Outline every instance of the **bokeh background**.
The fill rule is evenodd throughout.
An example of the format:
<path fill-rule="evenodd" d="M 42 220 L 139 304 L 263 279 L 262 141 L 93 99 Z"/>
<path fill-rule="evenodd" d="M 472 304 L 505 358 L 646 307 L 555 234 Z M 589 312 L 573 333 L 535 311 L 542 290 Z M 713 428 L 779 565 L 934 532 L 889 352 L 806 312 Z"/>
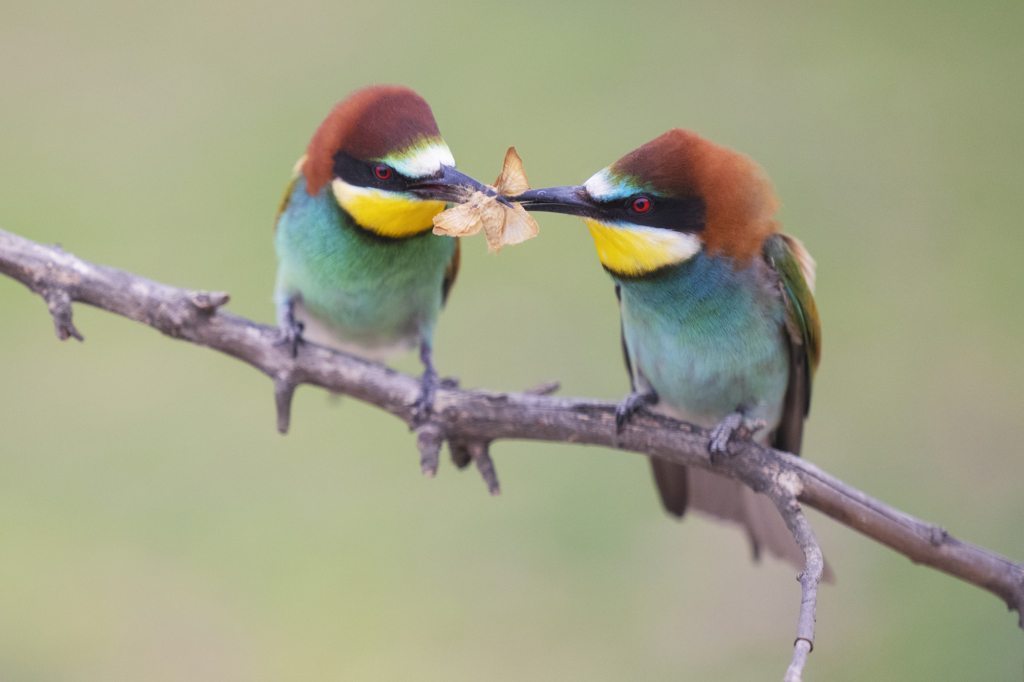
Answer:
<path fill-rule="evenodd" d="M 173 3 L 2 1 L 0 27 L 0 227 L 45 242 L 59 242 L 79 256 L 180 286 L 228 290 L 232 312 L 272 322 L 272 219 L 292 165 L 329 108 L 353 89 L 376 81 L 408 84 L 428 99 L 462 170 L 487 180 L 497 175 L 506 146 L 517 145 L 534 186 L 574 183 L 671 127 L 683 126 L 751 155 L 767 169 L 783 202 L 782 221 L 817 257 L 824 346 L 804 456 L 872 495 L 1009 556 L 1024 560 L 1024 270 L 1024 4 L 1017 2 L 681 3 L 177 2 Z M 499 443 L 493 448 L 504 494 L 492 500 L 474 471 L 458 472 L 446 462 L 436 480 L 421 478 L 413 439 L 398 421 L 354 401 L 300 388 L 288 437 L 275 433 L 270 381 L 245 365 L 83 305 L 75 312 L 87 342 L 57 342 L 42 302 L 16 283 L 0 278 L 0 679 L 7 681 L 489 680 L 779 680 L 788 662 L 799 597 L 792 571 L 780 564 L 751 565 L 742 535 L 699 519 L 674 524 L 659 510 L 643 457 L 569 445 Z M 438 367 L 467 385 L 511 390 L 558 378 L 564 394 L 619 399 L 626 391 L 612 287 L 580 222 L 542 214 L 540 238 L 493 256 L 479 236 L 464 242 L 463 270 L 436 339 Z M 997 598 L 909 561 L 820 515 L 813 522 L 840 579 L 821 594 L 809 680 L 1020 680 L 1023 638 Z M 397 365 L 418 373 L 413 357 Z"/>

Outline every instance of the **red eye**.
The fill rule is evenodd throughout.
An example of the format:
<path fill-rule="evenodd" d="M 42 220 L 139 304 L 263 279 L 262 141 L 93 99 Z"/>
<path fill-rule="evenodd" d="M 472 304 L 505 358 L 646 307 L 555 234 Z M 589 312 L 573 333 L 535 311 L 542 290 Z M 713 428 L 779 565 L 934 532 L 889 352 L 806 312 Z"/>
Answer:
<path fill-rule="evenodd" d="M 375 173 L 378 178 L 382 180 L 386 180 L 390 178 L 392 174 L 391 169 L 387 166 L 382 164 L 375 167 Z"/>
<path fill-rule="evenodd" d="M 651 207 L 651 202 L 648 198 L 644 197 L 639 197 L 634 200 L 632 204 L 632 208 L 635 212 L 640 213 L 644 213 L 648 211 Z"/>

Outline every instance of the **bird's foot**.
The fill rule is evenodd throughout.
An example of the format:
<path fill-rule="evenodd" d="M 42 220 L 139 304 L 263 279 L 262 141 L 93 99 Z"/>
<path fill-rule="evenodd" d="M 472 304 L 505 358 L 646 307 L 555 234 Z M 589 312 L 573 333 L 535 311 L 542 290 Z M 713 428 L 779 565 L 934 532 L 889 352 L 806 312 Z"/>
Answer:
<path fill-rule="evenodd" d="M 621 402 L 616 407 L 615 417 L 616 431 L 616 435 L 620 434 L 625 426 L 633 415 L 645 406 L 654 404 L 658 402 L 658 395 L 652 391 L 644 393 L 636 392 L 632 392 Z"/>
<path fill-rule="evenodd" d="M 433 363 L 432 350 L 429 341 L 423 340 L 420 346 L 420 359 L 424 366 L 424 370 L 420 382 L 421 388 L 419 396 L 412 406 L 412 418 L 414 427 L 424 424 L 428 419 L 432 411 L 438 385 L 444 386 L 450 379 L 440 380 Z M 459 380 L 455 379 L 456 387 Z"/>
<path fill-rule="evenodd" d="M 764 420 L 747 418 L 742 412 L 737 411 L 726 416 L 710 432 L 709 452 L 712 463 L 731 456 L 728 447 L 731 440 L 734 436 L 740 436 L 749 439 L 752 435 L 765 426 Z"/>
<path fill-rule="evenodd" d="M 437 374 L 432 367 L 425 370 L 420 381 L 420 395 L 414 403 L 412 407 L 412 412 L 413 424 L 418 425 L 422 424 L 428 419 L 430 414 L 433 410 L 433 406 L 439 382 Z"/>
<path fill-rule="evenodd" d="M 280 336 L 274 344 L 276 346 L 288 348 L 292 358 L 296 358 L 299 344 L 304 343 L 302 335 L 304 328 L 304 323 L 291 319 L 285 324 L 279 327 Z"/>

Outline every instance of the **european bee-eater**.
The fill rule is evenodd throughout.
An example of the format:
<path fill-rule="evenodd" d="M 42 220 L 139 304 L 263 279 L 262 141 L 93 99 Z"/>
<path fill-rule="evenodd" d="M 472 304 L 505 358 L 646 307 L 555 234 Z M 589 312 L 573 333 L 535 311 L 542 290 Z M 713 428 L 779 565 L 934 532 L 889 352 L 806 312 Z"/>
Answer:
<path fill-rule="evenodd" d="M 591 177 L 583 185 L 532 190 L 511 199 L 530 209 L 581 216 L 592 234 L 601 263 L 613 279 L 620 305 L 622 345 L 632 390 L 616 412 L 619 427 L 643 405 L 711 430 L 712 457 L 724 455 L 730 437 L 745 423 L 764 422 L 753 438 L 763 444 L 798 454 L 822 339 L 813 295 L 815 264 L 799 240 L 779 233 L 775 214 L 779 203 L 763 170 L 747 157 L 681 129 L 674 129 L 637 149 Z M 651 458 L 654 477 L 666 510 L 677 517 L 690 508 L 745 526 L 756 559 L 762 547 L 802 568 L 805 560 L 771 500 L 730 479 Z"/>
<path fill-rule="evenodd" d="M 275 293 L 278 325 L 294 356 L 302 337 L 377 361 L 418 345 L 424 368 L 421 396 L 415 411 L 421 416 L 432 405 L 437 379 L 430 348 L 435 325 L 457 275 L 460 259 L 459 239 L 431 234 L 433 217 L 474 189 L 493 194 L 491 189 L 456 170 L 454 159 L 425 100 L 407 87 L 373 86 L 355 92 L 333 109 L 314 134 L 305 154 L 296 166 L 278 214 L 275 243 L 279 264 Z"/>

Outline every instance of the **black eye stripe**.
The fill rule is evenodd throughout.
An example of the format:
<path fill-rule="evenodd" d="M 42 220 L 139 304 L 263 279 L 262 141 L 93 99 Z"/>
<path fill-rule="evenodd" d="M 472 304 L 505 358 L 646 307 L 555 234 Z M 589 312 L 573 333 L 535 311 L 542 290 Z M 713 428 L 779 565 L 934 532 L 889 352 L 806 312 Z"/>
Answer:
<path fill-rule="evenodd" d="M 402 191 L 415 180 L 402 175 L 394 168 L 378 162 L 368 162 L 357 159 L 340 150 L 334 157 L 333 175 L 354 186 L 381 189 L 391 191 Z M 377 171 L 382 168 L 388 171 L 384 178 Z"/>
<path fill-rule="evenodd" d="M 704 231 L 706 217 L 706 208 L 703 200 L 698 196 L 679 198 L 662 197 L 649 194 L 633 195 L 624 201 L 620 199 L 597 203 L 597 212 L 602 220 L 609 222 L 624 222 L 639 225 L 692 233 Z M 641 199 L 649 200 L 649 205 L 644 211 L 637 210 L 634 203 Z"/>

